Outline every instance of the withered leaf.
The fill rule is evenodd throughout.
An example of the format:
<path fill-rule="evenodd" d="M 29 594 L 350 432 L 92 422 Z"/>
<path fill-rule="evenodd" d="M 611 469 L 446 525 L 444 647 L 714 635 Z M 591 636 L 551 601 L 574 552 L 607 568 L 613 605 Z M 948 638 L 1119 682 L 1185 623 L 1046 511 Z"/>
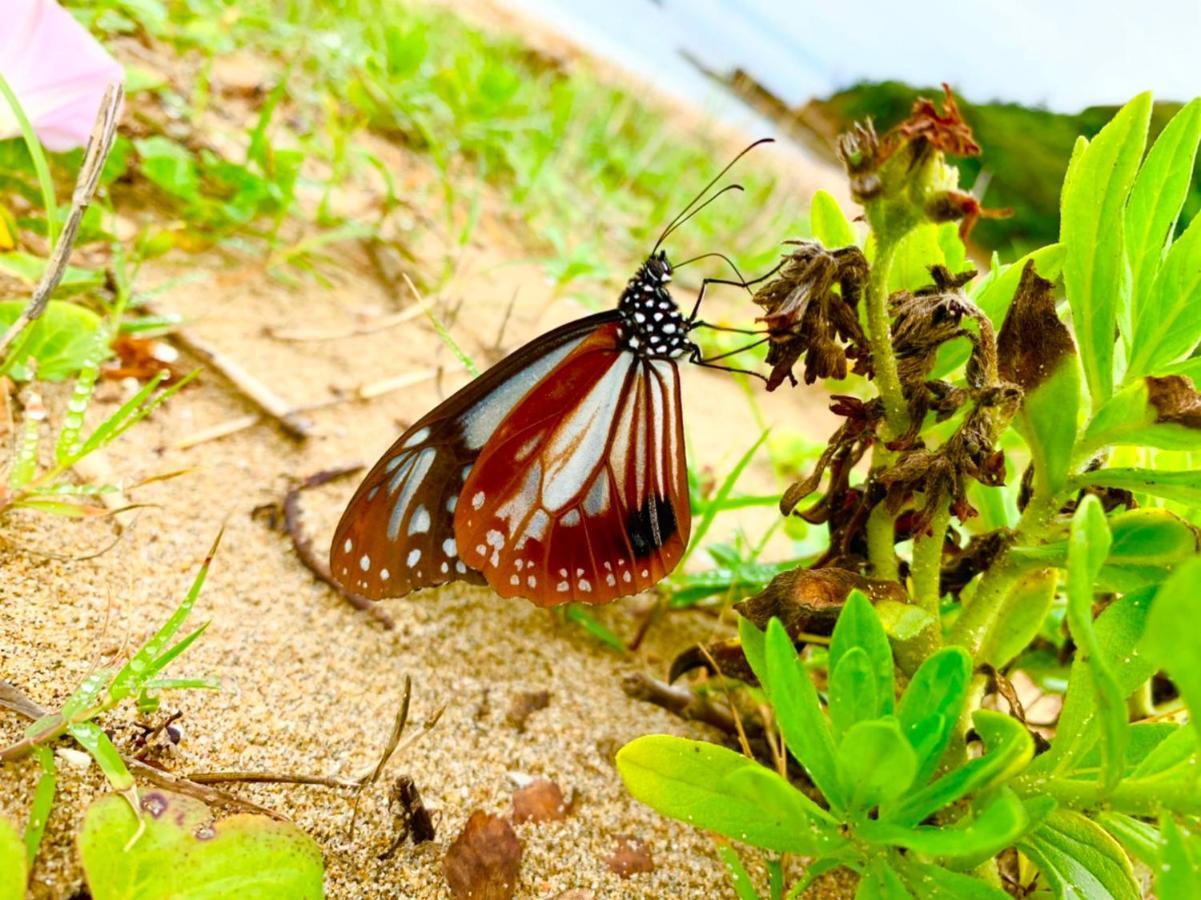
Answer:
<path fill-rule="evenodd" d="M 1024 266 L 1020 282 L 999 334 L 997 342 L 999 372 L 1002 378 L 1016 384 L 1028 393 L 1032 392 L 1056 370 L 1062 361 L 1075 355 L 1076 347 L 1069 331 L 1056 313 L 1052 283 L 1038 276 L 1032 259 Z"/>
<path fill-rule="evenodd" d="M 569 805 L 557 783 L 551 780 L 538 778 L 514 792 L 512 819 L 514 823 L 559 821 L 564 819 L 570 811 Z"/>
<path fill-rule="evenodd" d="M 966 157 L 980 155 L 981 147 L 975 140 L 970 126 L 963 118 L 950 86 L 944 82 L 943 111 L 939 111 L 934 101 L 924 97 L 917 98 L 914 102 L 910 117 L 893 128 L 882 138 L 879 159 L 886 158 L 902 146 L 909 143 L 926 142 L 935 149 L 953 156 Z"/>
<path fill-rule="evenodd" d="M 875 603 L 882 600 L 909 601 L 904 588 L 894 581 L 873 579 L 844 569 L 828 567 L 817 569 L 796 569 L 777 575 L 762 592 L 735 605 L 734 610 L 761 629 L 766 627 L 771 618 L 779 618 L 788 633 L 794 637 L 803 633 L 830 634 L 844 603 L 852 590 L 859 589 Z"/>
<path fill-rule="evenodd" d="M 855 371 L 867 372 L 868 346 L 856 309 L 868 272 L 866 259 L 857 247 L 847 247 L 830 252 L 815 242 L 797 242 L 797 249 L 786 256 L 778 274 L 755 293 L 754 301 L 766 311 L 761 320 L 767 324 L 771 343 L 765 360 L 772 368 L 767 387 L 772 391 L 787 379 L 796 384 L 791 368 L 805 355 L 805 382 L 812 383 L 819 378 L 846 378 L 849 358 L 856 361 Z"/>
<path fill-rule="evenodd" d="M 545 690 L 519 693 L 513 697 L 506 713 L 506 721 L 519 732 L 524 732 L 529 718 L 533 713 L 548 708 L 550 701 L 550 693 Z"/>
<path fill-rule="evenodd" d="M 1196 390 L 1193 381 L 1186 376 L 1175 375 L 1161 377 L 1149 376 L 1145 379 L 1148 391 L 1148 401 L 1156 412 L 1156 423 L 1172 423 L 1195 429 L 1201 429 L 1201 395 Z"/>
<path fill-rule="evenodd" d="M 640 839 L 630 836 L 623 835 L 618 837 L 615 850 L 606 861 L 609 868 L 620 877 L 624 879 L 638 873 L 648 873 L 654 870 L 654 861 L 648 845 Z"/>
<path fill-rule="evenodd" d="M 673 683 L 688 672 L 700 669 L 753 684 L 756 680 L 737 638 L 703 644 L 695 644 L 680 652 L 673 660 L 669 670 L 668 679 L 669 683 Z"/>
<path fill-rule="evenodd" d="M 471 815 L 463 829 L 448 848 L 443 864 L 443 870 L 452 895 L 458 900 L 507 900 L 515 894 L 519 880 L 523 847 L 509 823 L 497 816 L 478 810 Z"/>

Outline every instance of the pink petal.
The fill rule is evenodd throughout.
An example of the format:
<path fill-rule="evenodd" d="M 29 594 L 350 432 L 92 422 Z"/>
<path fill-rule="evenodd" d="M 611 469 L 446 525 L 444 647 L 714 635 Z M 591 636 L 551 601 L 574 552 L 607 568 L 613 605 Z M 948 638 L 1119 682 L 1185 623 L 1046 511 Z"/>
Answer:
<path fill-rule="evenodd" d="M 123 79 L 123 69 L 92 36 L 65 10 L 52 0 L 0 0 L 0 70 L 16 95 L 43 144 L 52 151 L 64 151 L 85 145 L 107 86 Z M 7 103 L 0 97 L 0 139 L 21 133 Z"/>

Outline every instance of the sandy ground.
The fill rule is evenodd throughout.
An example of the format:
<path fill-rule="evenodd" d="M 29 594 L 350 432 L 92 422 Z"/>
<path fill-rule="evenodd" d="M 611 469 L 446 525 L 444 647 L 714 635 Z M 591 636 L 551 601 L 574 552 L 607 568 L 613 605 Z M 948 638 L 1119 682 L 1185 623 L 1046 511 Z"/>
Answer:
<path fill-rule="evenodd" d="M 185 314 L 189 330 L 234 359 L 293 405 L 327 400 L 334 390 L 440 366 L 442 376 L 367 402 L 346 403 L 311 412 L 314 436 L 299 443 L 270 422 L 184 450 L 177 445 L 198 431 L 255 411 L 230 385 L 211 373 L 125 437 L 107 458 L 115 476 L 128 483 L 183 468 L 187 475 L 137 490 L 134 500 L 145 503 L 114 548 L 94 559 L 70 561 L 106 545 L 113 526 L 23 515 L 8 520 L 0 536 L 0 674 L 47 708 L 56 708 L 88 672 L 120 655 L 158 626 L 181 599 L 212 538 L 224 524 L 225 538 L 194 617 L 212 625 L 172 671 L 220 676 L 223 691 L 170 696 L 164 708 L 183 711 L 184 740 L 162 758 L 172 771 L 256 770 L 355 775 L 375 761 L 397 708 L 405 675 L 414 679 L 414 723 L 446 706 L 437 729 L 390 764 L 386 778 L 411 774 L 436 815 L 438 840 L 378 862 L 391 835 L 383 786 L 365 794 L 355 840 L 347 839 L 349 802 L 326 788 L 279 786 L 235 787 L 238 794 L 284 813 L 315 838 L 325 852 L 328 892 L 333 897 L 447 897 L 441 868 L 444 850 L 474 809 L 508 814 L 516 775 L 550 777 L 578 798 L 573 814 L 561 823 L 517 826 L 525 848 L 519 897 L 550 897 L 576 887 L 600 897 L 732 897 L 711 839 L 642 807 L 625 794 L 611 760 L 617 748 L 638 735 L 656 731 L 711 739 L 716 736 L 623 696 L 619 679 L 631 670 L 662 674 L 676 651 L 726 625 L 703 613 L 676 614 L 654 627 L 639 654 L 622 658 L 547 612 L 461 585 L 382 603 L 397 625 L 389 632 L 321 586 L 297 560 L 287 538 L 254 510 L 279 500 L 293 479 L 351 461 L 372 462 L 407 424 L 466 379 L 424 319 L 373 334 L 314 343 L 287 343 L 264 335 L 264 326 L 338 330 L 402 308 L 412 300 L 376 276 L 362 253 L 350 247 L 324 270 L 332 285 L 275 280 L 255 265 L 210 251 L 186 261 L 198 281 L 175 287 L 156 301 L 160 310 Z M 581 311 L 569 301 L 558 301 L 506 221 L 487 213 L 442 302 L 466 300 L 454 330 L 467 351 L 486 359 L 510 296 L 518 296 L 501 347 L 507 349 Z M 683 379 L 691 458 L 723 470 L 759 431 L 739 386 L 722 374 L 692 370 Z M 86 804 L 105 787 L 95 767 L 84 772 L 63 768 L 60 795 L 34 876 L 35 897 L 72 897 L 83 884 L 71 837 Z M 817 395 L 782 392 L 763 403 L 764 417 L 823 439 L 829 427 Z M 355 484 L 351 478 L 305 494 L 306 525 L 321 550 Z M 0 767 L 0 810 L 21 823 L 37 776 L 32 762 Z M 643 839 L 653 851 L 655 870 L 623 882 L 604 865 L 621 834 Z M 551 702 L 520 732 L 505 721 L 515 695 L 548 690 Z M 613 629 L 631 635 L 649 598 L 633 598 L 601 612 Z M 121 401 L 121 385 L 107 384 L 89 414 L 96 421 Z M 770 490 L 778 484 L 764 461 L 749 470 L 745 490 Z M 178 258 L 172 268 L 149 268 L 140 279 L 146 288 L 182 273 Z M 0 742 L 18 739 L 24 723 L 0 712 Z M 125 741 L 133 706 L 104 720 Z M 396 152 L 388 162 L 421 178 L 420 163 Z M 438 249 L 436 235 L 416 235 L 415 256 Z M 738 519 L 720 519 L 712 537 L 727 537 Z M 610 261 L 632 270 L 639 260 Z M 815 170 L 814 183 L 833 176 Z"/>

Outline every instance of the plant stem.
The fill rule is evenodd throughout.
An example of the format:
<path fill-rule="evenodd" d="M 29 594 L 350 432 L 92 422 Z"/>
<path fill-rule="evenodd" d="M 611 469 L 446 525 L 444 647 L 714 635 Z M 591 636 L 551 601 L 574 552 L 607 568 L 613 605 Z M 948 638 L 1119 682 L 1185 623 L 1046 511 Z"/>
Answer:
<path fill-rule="evenodd" d="M 871 573 L 874 578 L 895 581 L 899 580 L 899 570 L 895 547 L 895 531 L 893 515 L 887 510 L 885 503 L 881 502 L 872 509 L 867 522 L 867 539 Z M 877 462 L 874 455 L 873 462 Z"/>
<path fill-rule="evenodd" d="M 0 92 L 16 118 L 28 151 L 32 160 L 39 185 L 47 218 L 47 233 L 48 243 L 53 247 L 57 240 L 59 228 L 59 217 L 54 187 L 46 157 L 41 144 L 15 93 L 5 78 L 0 73 Z"/>
<path fill-rule="evenodd" d="M 951 631 L 948 642 L 962 646 L 975 658 L 997 624 L 1000 610 L 1009 593 L 1025 569 L 1010 556 L 1008 546 L 983 575 L 974 597 L 966 605 Z M 1010 544 L 1035 542 L 1051 527 L 1062 500 L 1056 495 L 1031 500 L 1013 533 Z"/>
<path fill-rule="evenodd" d="M 943 497 L 931 519 L 928 532 L 918 535 L 914 543 L 911 573 L 914 599 L 921 608 L 937 618 L 939 614 L 941 595 L 940 586 L 943 548 L 951 517 L 950 504 L 947 498 Z"/>
<path fill-rule="evenodd" d="M 900 383 L 897 363 L 891 339 L 890 318 L 888 307 L 888 286 L 890 272 L 898 241 L 877 232 L 877 251 L 871 267 L 867 293 L 867 335 L 871 351 L 876 384 L 885 407 L 886 435 L 891 439 L 905 432 L 909 425 L 907 408 Z"/>

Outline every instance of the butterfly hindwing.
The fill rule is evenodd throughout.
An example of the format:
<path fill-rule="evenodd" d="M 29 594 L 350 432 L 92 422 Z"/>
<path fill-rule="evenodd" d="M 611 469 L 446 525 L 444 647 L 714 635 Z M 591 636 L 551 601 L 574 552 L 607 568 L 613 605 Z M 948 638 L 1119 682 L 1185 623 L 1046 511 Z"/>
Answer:
<path fill-rule="evenodd" d="M 574 602 L 601 603 L 647 589 L 675 568 L 687 545 L 690 523 L 677 365 L 670 359 L 646 359 L 618 348 L 616 324 L 597 329 L 512 409 L 485 447 L 468 476 L 455 514 L 455 534 L 466 566 L 480 570 L 499 595 L 525 597 L 542 606 Z"/>
<path fill-rule="evenodd" d="M 616 316 L 611 311 L 570 323 L 523 346 L 435 408 L 404 433 L 374 466 L 354 495 L 336 528 L 330 551 L 331 574 L 345 588 L 372 599 L 401 596 L 413 590 L 457 580 L 483 582 L 479 574 L 459 554 L 454 531 L 454 517 L 461 490 L 480 452 L 515 406 L 593 332 L 608 325 Z"/>

